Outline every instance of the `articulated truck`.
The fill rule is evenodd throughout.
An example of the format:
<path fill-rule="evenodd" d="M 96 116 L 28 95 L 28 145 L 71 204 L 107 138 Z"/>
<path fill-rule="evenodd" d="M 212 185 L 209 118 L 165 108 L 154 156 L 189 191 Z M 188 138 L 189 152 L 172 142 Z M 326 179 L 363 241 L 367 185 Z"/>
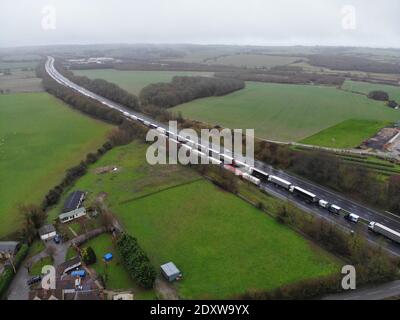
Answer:
<path fill-rule="evenodd" d="M 381 224 L 375 222 L 371 222 L 369 225 L 369 230 L 370 230 L 387 238 L 397 243 L 400 243 L 400 233 L 385 226 Z"/>

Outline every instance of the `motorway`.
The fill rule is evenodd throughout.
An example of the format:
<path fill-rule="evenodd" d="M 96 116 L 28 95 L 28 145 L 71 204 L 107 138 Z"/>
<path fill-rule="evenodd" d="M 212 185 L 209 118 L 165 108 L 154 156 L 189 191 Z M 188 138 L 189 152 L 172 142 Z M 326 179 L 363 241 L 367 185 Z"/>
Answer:
<path fill-rule="evenodd" d="M 287 180 L 297 186 L 305 189 L 315 194 L 321 199 L 325 200 L 332 204 L 340 206 L 344 210 L 356 214 L 365 222 L 375 221 L 400 232 L 400 217 L 378 211 L 362 205 L 328 189 L 277 169 L 259 161 L 255 161 L 255 167 L 266 172 Z M 268 183 L 264 183 L 260 186 L 264 191 L 283 200 L 288 201 L 306 212 L 316 215 L 326 220 L 337 224 L 349 232 L 355 230 L 364 234 L 369 241 L 374 244 L 381 245 L 389 252 L 400 257 L 400 244 L 387 241 L 381 237 L 368 232 L 366 224 L 353 225 L 342 217 L 330 213 L 326 210 L 312 204 L 307 203 L 294 196 L 286 190 L 280 188 Z M 73 83 L 58 72 L 54 66 L 54 58 L 48 57 L 46 64 L 46 71 L 54 80 L 63 85 L 71 88 L 79 93 L 94 99 L 111 108 L 122 112 L 126 115 L 132 115 L 143 119 L 166 129 L 168 129 L 167 125 L 154 120 L 144 115 L 126 108 L 119 104 L 109 100 Z M 240 160 L 245 160 L 242 155 L 233 155 Z M 230 152 L 223 151 L 229 154 Z"/>
<path fill-rule="evenodd" d="M 371 287 L 367 287 L 355 290 L 350 290 L 349 292 L 345 292 L 331 295 L 323 298 L 322 300 L 380 300 L 392 298 L 398 299 L 397 298 L 400 294 L 400 280 L 399 280 L 388 283 Z"/>

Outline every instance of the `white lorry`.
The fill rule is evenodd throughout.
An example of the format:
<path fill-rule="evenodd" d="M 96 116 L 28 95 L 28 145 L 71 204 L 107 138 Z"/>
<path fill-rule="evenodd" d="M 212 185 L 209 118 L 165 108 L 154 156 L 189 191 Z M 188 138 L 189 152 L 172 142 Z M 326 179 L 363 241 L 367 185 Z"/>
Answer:
<path fill-rule="evenodd" d="M 275 176 L 270 175 L 268 178 L 268 181 L 274 183 L 274 184 L 279 186 L 285 189 L 289 190 L 292 185 L 291 183 L 285 180 Z"/>
<path fill-rule="evenodd" d="M 369 230 L 370 230 L 387 238 L 397 243 L 400 243 L 400 233 L 385 226 L 381 224 L 374 222 L 370 222 L 369 227 L 368 225 Z"/>

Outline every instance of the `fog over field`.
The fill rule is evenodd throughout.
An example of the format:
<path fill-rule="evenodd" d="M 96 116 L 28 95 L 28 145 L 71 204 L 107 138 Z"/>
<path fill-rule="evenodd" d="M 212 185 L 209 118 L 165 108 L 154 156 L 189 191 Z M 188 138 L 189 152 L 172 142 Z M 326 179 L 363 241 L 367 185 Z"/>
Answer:
<path fill-rule="evenodd" d="M 0 47 L 32 45 L 104 43 L 174 43 L 272 45 L 332 45 L 394 47 L 400 47 L 400 24 L 399 20 L 400 4 L 398 0 L 367 1 L 363 0 L 330 0 L 326 1 L 314 0 L 282 0 L 278 2 L 270 0 L 160 0 L 134 1 L 116 0 L 68 0 L 1 0 L 0 5 L 1 18 L 0 23 Z"/>

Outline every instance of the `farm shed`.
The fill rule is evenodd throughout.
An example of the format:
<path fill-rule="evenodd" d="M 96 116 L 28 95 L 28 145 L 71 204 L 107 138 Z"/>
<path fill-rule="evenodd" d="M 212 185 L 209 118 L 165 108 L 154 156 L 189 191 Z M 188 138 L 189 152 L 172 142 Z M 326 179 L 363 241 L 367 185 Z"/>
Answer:
<path fill-rule="evenodd" d="M 182 274 L 180 271 L 172 261 L 161 266 L 161 271 L 164 277 L 170 282 L 172 282 L 179 279 L 181 276 L 182 278 Z"/>
<path fill-rule="evenodd" d="M 69 212 L 63 213 L 59 215 L 59 220 L 63 223 L 65 223 L 73 220 L 86 215 L 86 209 L 83 207 L 76 209 Z"/>
<path fill-rule="evenodd" d="M 45 225 L 39 229 L 39 232 L 38 232 L 41 239 L 42 240 L 47 240 L 52 238 L 56 236 L 56 230 L 54 226 L 49 224 L 50 225 Z"/>
<path fill-rule="evenodd" d="M 75 191 L 69 195 L 64 204 L 63 210 L 62 212 L 64 213 L 72 211 L 77 209 L 80 208 L 85 198 L 85 193 L 81 191 Z"/>
<path fill-rule="evenodd" d="M 0 242 L 0 259 L 5 258 L 10 254 L 13 256 L 16 254 L 20 246 L 20 243 L 15 241 L 4 241 Z"/>

